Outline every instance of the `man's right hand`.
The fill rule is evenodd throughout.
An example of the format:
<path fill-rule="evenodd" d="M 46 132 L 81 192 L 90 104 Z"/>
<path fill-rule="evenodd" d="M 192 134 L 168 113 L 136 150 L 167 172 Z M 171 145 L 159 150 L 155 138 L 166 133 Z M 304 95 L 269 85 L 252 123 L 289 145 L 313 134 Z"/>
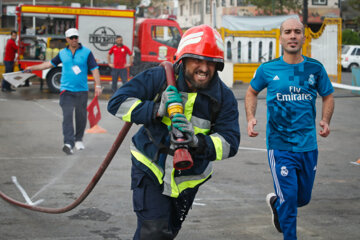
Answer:
<path fill-rule="evenodd" d="M 109 64 L 108 63 L 109 67 L 114 68 L 114 64 L 110 63 Z"/>
<path fill-rule="evenodd" d="M 257 123 L 257 122 L 256 118 L 253 118 L 249 120 L 248 123 L 247 132 L 248 130 L 248 136 L 250 137 L 254 137 L 258 136 L 259 133 L 254 130 L 255 126 Z"/>
<path fill-rule="evenodd" d="M 166 89 L 162 94 L 162 95 L 159 107 L 157 114 L 157 117 L 162 117 L 167 115 L 167 109 L 169 104 L 174 103 L 182 103 L 182 100 L 181 95 L 176 88 L 176 87 L 169 85 Z"/>

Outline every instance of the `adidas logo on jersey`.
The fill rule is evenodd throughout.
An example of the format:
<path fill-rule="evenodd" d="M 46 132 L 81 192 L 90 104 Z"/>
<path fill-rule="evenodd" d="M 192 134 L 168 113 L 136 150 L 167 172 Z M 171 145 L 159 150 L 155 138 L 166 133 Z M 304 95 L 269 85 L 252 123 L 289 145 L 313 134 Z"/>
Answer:
<path fill-rule="evenodd" d="M 280 80 L 280 79 L 277 75 L 272 79 L 275 80 Z"/>

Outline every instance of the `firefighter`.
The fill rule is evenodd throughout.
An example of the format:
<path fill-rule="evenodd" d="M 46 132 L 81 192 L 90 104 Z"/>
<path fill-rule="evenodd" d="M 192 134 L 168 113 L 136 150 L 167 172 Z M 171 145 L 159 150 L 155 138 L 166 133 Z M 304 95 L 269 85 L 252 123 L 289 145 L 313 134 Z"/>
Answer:
<path fill-rule="evenodd" d="M 214 29 L 207 25 L 200 25 L 189 29 L 184 34 L 175 55 L 176 88 L 172 86 L 167 86 L 164 68 L 160 66 L 149 69 L 139 74 L 116 91 L 108 103 L 108 112 L 125 121 L 143 125 L 132 138 L 131 155 L 132 164 L 131 175 L 131 188 L 133 192 L 133 208 L 137 216 L 137 228 L 133 239 L 174 239 L 179 231 L 191 206 L 200 185 L 210 179 L 213 172 L 212 165 L 214 161 L 230 158 L 237 153 L 240 141 L 240 131 L 238 119 L 238 105 L 233 93 L 220 79 L 217 71 L 222 71 L 224 67 L 224 46 L 220 34 Z M 174 127 L 189 137 L 188 149 L 193 159 L 193 166 L 186 170 L 176 170 L 173 166 L 173 153 L 170 142 L 169 132 Z M 177 114 L 170 119 L 166 112 L 167 106 L 172 103 L 180 103 L 184 108 L 184 114 Z"/>

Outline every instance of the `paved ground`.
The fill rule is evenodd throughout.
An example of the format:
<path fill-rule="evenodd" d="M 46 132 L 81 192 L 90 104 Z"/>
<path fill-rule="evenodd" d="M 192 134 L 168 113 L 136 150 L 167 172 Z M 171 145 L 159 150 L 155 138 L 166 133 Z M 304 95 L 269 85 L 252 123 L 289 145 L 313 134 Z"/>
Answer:
<path fill-rule="evenodd" d="M 123 123 L 106 112 L 106 106 L 109 95 L 110 87 L 106 88 L 100 103 L 102 118 L 99 125 L 108 131 L 104 134 L 86 134 L 84 141 L 87 149 L 67 157 L 62 151 L 61 122 L 62 118 L 57 95 L 39 91 L 38 86 L 33 85 L 29 88 L 20 88 L 14 93 L 0 93 L 0 191 L 20 201 L 25 201 L 22 195 L 12 182 L 12 175 L 16 177 L 33 202 L 43 199 L 41 206 L 59 208 L 70 204 L 84 189 L 91 179 L 113 143 Z M 256 138 L 247 138 L 243 97 L 248 84 L 235 84 L 233 90 L 238 99 L 242 134 L 241 148 L 235 157 L 215 164 L 215 172 L 212 179 L 202 187 L 177 239 L 182 240 L 238 240 L 281 239 L 281 235 L 277 233 L 271 224 L 269 211 L 265 203 L 265 195 L 273 190 L 272 182 L 265 151 L 265 122 L 266 112 L 264 94 L 260 96 L 257 114 L 260 136 Z M 331 124 L 332 132 L 328 138 L 319 138 L 319 158 L 318 171 L 311 203 L 306 207 L 299 209 L 298 226 L 298 235 L 300 240 L 354 240 L 360 238 L 360 167 L 351 163 L 360 158 L 360 96 L 345 90 L 336 89 L 336 110 Z M 78 207 L 67 213 L 54 215 L 35 212 L 13 206 L 0 199 L 0 240 L 31 239 L 47 240 L 84 239 L 92 240 L 107 239 L 127 240 L 132 238 L 136 221 L 131 202 L 129 146 L 130 137 L 139 127 L 134 125 L 108 169 L 90 196 Z M 350 73 L 344 73 L 343 82 L 350 83 Z M 318 100 L 318 117 L 322 108 Z"/>

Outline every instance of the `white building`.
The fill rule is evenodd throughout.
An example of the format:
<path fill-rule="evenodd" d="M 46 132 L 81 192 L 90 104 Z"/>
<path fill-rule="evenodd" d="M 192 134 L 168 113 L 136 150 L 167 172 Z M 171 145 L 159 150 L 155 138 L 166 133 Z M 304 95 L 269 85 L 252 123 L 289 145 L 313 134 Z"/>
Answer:
<path fill-rule="evenodd" d="M 258 12 L 256 6 L 246 5 L 244 0 L 178 0 L 177 18 L 181 27 L 186 29 L 199 24 L 207 24 L 216 28 L 220 28 L 222 25 L 222 15 L 249 16 L 256 16 Z M 308 0 L 308 21 L 309 25 L 313 24 L 317 25 L 321 25 L 324 17 L 339 17 L 340 15 L 339 0 Z"/>

